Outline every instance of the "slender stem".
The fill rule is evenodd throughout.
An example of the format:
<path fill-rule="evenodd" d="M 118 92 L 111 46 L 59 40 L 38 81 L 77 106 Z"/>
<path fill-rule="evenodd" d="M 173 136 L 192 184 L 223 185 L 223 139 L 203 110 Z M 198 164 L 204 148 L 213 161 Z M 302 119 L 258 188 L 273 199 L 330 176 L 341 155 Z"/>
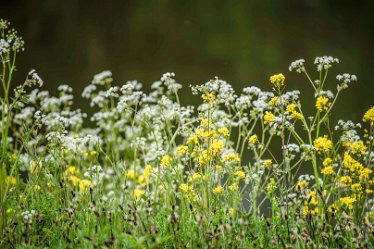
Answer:
<path fill-rule="evenodd" d="M 314 90 L 317 91 L 317 89 L 314 84 L 307 72 L 305 68 L 303 71 L 307 77 Z"/>

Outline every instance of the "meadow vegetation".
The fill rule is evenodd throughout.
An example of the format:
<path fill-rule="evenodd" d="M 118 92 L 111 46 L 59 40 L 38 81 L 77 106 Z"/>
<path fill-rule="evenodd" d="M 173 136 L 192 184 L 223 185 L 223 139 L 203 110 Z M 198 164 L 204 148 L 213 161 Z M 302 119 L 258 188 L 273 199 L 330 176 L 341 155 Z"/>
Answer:
<path fill-rule="evenodd" d="M 247 86 L 239 94 L 224 80 L 215 78 L 203 84 L 191 87 L 192 93 L 201 97 L 201 103 L 196 107 L 181 104 L 179 95 L 182 85 L 177 82 L 173 73 L 166 73 L 151 86 L 149 93 L 142 91 L 142 84 L 131 80 L 121 86 L 114 83 L 111 71 L 104 71 L 94 76 L 92 81 L 81 94 L 92 109 L 90 116 L 74 108 L 72 89 L 69 85 L 59 85 L 57 97 L 42 89 L 43 81 L 32 69 L 21 86 L 13 87 L 12 77 L 16 70 L 16 58 L 23 49 L 23 41 L 5 20 L 0 20 L 0 93 L 1 115 L 0 182 L 0 248 L 366 248 L 373 247 L 373 179 L 374 155 L 373 147 L 374 119 L 374 106 L 362 112 L 362 124 L 349 120 L 332 123 L 331 116 L 339 96 L 357 80 L 355 75 L 345 73 L 332 76 L 339 60 L 330 56 L 317 57 L 309 67 L 303 59 L 292 62 L 288 71 L 301 74 L 314 93 L 314 98 L 301 101 L 299 90 L 287 90 L 287 80 L 281 72 L 269 78 L 269 92 L 254 86 Z M 314 68 L 311 73 L 306 68 Z"/>

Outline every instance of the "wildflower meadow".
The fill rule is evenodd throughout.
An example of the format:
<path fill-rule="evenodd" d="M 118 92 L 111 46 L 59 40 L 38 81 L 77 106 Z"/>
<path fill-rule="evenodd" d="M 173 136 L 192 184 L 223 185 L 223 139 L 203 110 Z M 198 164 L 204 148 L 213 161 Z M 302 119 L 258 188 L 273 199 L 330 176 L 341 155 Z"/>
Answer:
<path fill-rule="evenodd" d="M 192 93 L 200 97 L 200 104 L 196 106 L 183 105 L 179 96 L 182 87 L 174 73 L 165 73 L 145 91 L 139 81 L 129 81 L 122 85 L 116 83 L 110 70 L 94 75 L 91 83 L 85 87 L 78 99 L 91 107 L 89 115 L 74 107 L 73 89 L 67 85 L 59 85 L 56 97 L 43 89 L 43 79 L 32 69 L 19 86 L 11 80 L 16 71 L 16 60 L 23 50 L 24 42 L 5 20 L 0 20 L 0 92 L 1 114 L 0 185 L 0 248 L 373 248 L 374 242 L 373 176 L 374 158 L 374 106 L 362 111 L 360 120 L 332 120 L 331 116 L 341 94 L 347 94 L 351 87 L 366 87 L 357 83 L 357 76 L 339 72 L 339 60 L 330 56 L 317 57 L 314 62 L 297 59 L 282 73 L 276 72 L 268 79 L 269 92 L 250 85 L 237 93 L 228 82 L 216 77 L 203 84 L 190 86 Z M 298 90 L 289 89 L 286 74 L 299 74 L 301 84 L 308 84 L 314 94 L 314 98 L 303 98 Z"/>

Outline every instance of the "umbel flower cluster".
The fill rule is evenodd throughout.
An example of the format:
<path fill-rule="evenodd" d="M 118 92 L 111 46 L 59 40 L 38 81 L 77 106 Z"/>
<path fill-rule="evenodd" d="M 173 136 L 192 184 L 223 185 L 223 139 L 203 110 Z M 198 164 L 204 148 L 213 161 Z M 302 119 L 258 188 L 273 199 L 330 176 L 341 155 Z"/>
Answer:
<path fill-rule="evenodd" d="M 218 77 L 203 84 L 191 87 L 193 93 L 201 99 L 199 106 L 187 106 L 180 103 L 179 93 L 183 86 L 176 81 L 174 73 L 167 73 L 154 83 L 148 93 L 143 91 L 142 84 L 136 81 L 129 81 L 122 85 L 116 84 L 110 71 L 104 71 L 94 76 L 92 81 L 81 94 L 92 109 L 90 116 L 73 107 L 73 89 L 67 85 L 59 85 L 57 97 L 42 89 L 42 80 L 33 69 L 23 85 L 11 89 L 16 56 L 22 50 L 23 42 L 14 31 L 8 32 L 9 22 L 0 20 L 1 93 L 0 208 L 0 248 L 256 248 L 373 248 L 373 226 L 374 106 L 362 114 L 362 124 L 340 120 L 334 124 L 330 117 L 339 95 L 358 79 L 353 74 L 338 74 L 335 79 L 329 77 L 338 59 L 326 56 L 315 58 L 316 80 L 308 73 L 303 58 L 291 63 L 289 70 L 302 74 L 314 92 L 314 98 L 301 102 L 299 90 L 288 90 L 286 76 L 279 72 L 269 78 L 269 92 L 250 85 L 237 94 L 230 84 Z"/>

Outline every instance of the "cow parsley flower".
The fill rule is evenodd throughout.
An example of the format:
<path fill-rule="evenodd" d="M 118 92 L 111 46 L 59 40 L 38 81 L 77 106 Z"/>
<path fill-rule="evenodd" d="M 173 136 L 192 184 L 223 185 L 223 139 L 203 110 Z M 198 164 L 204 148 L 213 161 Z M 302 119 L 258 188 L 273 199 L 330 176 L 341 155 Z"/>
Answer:
<path fill-rule="evenodd" d="M 305 70 L 305 69 L 304 65 L 305 61 L 304 59 L 300 59 L 293 61 L 289 67 L 289 71 L 296 70 L 296 72 L 300 73 Z"/>
<path fill-rule="evenodd" d="M 314 63 L 315 64 L 317 65 L 317 71 L 321 71 L 322 69 L 326 70 L 330 68 L 330 66 L 331 68 L 333 63 L 339 63 L 339 59 L 335 58 L 334 58 L 331 56 L 323 56 L 319 57 L 316 57 Z"/>
<path fill-rule="evenodd" d="M 336 79 L 340 82 L 344 82 L 342 83 L 348 84 L 354 81 L 357 81 L 357 79 L 356 75 L 350 74 L 345 73 L 345 74 L 340 75 L 340 74 L 336 76 Z"/>
<path fill-rule="evenodd" d="M 40 77 L 33 68 L 28 74 L 28 76 L 26 80 L 25 84 L 31 87 L 37 85 L 40 87 L 44 86 L 43 85 L 43 81 Z"/>
<path fill-rule="evenodd" d="M 102 71 L 101 73 L 94 75 L 94 77 L 92 81 L 92 84 L 99 85 L 104 85 L 109 84 L 113 82 L 112 73 L 111 71 L 107 70 L 106 71 Z"/>

